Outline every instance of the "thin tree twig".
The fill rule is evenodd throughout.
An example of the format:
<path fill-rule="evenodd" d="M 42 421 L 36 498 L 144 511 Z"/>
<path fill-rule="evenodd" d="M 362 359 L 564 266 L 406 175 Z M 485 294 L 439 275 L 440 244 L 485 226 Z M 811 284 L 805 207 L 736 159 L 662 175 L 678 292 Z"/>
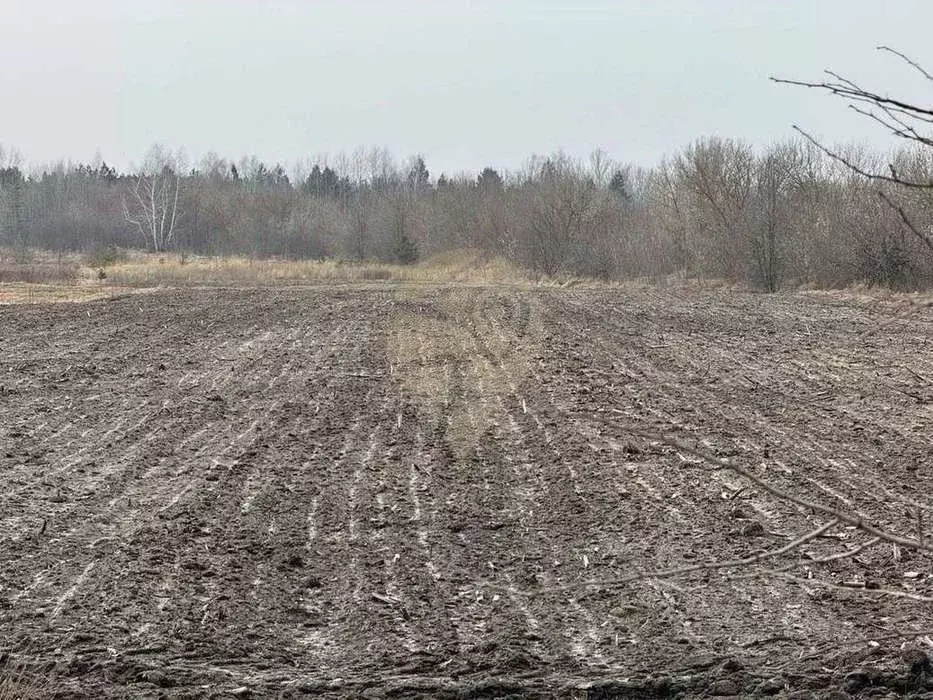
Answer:
<path fill-rule="evenodd" d="M 808 564 L 816 564 L 833 562 L 854 557 L 860 553 L 881 542 L 882 538 L 878 537 L 874 537 L 859 545 L 850 549 L 820 558 L 812 559 Z"/>
<path fill-rule="evenodd" d="M 924 375 L 917 372 L 908 366 L 903 364 L 901 364 L 896 366 L 905 370 L 920 380 L 927 384 L 933 384 L 933 380 L 932 380 Z"/>
<path fill-rule="evenodd" d="M 892 111 L 887 109 L 883 110 L 894 124 L 893 125 L 877 114 L 869 110 L 863 109 L 853 104 L 848 107 L 858 114 L 870 119 L 892 132 L 893 135 L 904 139 L 921 143 L 927 146 L 933 145 L 933 141 L 919 133 L 916 128 L 906 123 L 895 115 Z M 933 124 L 933 117 L 929 121 Z"/>
<path fill-rule="evenodd" d="M 887 194 L 879 189 L 878 195 L 882 201 L 897 213 L 904 224 L 911 232 L 933 252 L 933 239 L 923 233 L 915 226 L 901 206 L 890 199 Z"/>
<path fill-rule="evenodd" d="M 900 58 L 915 69 L 928 80 L 933 81 L 933 76 L 928 72 L 919 64 L 901 52 L 885 45 L 881 45 L 875 48 L 879 51 L 890 53 Z"/>
<path fill-rule="evenodd" d="M 828 75 L 840 81 L 840 83 L 822 82 L 818 83 L 805 81 L 801 81 L 771 77 L 772 81 L 776 83 L 824 90 L 838 96 L 872 102 L 879 105 L 886 105 L 900 108 L 910 114 L 933 116 L 933 109 L 923 108 L 893 98 L 887 97 L 862 89 L 854 83 L 830 71 L 825 71 Z"/>
<path fill-rule="evenodd" d="M 703 563 L 662 570 L 639 572 L 625 576 L 609 579 L 581 581 L 541 589 L 536 593 L 548 593 L 590 586 L 612 586 L 642 580 L 668 578 L 703 571 L 710 571 L 727 568 L 737 568 L 751 566 L 761 561 L 783 555 L 822 535 L 826 532 L 839 524 L 839 519 L 833 519 L 813 530 L 808 532 L 780 548 L 758 553 L 739 559 Z"/>
<path fill-rule="evenodd" d="M 897 176 L 891 176 L 870 172 L 858 166 L 845 157 L 833 151 L 822 144 L 814 137 L 796 124 L 791 127 L 800 134 L 812 145 L 825 155 L 840 163 L 853 172 L 870 180 L 886 182 L 914 189 L 933 189 L 933 180 L 926 182 L 916 182 L 904 180 Z"/>
<path fill-rule="evenodd" d="M 875 537 L 855 547 L 818 558 L 804 559 L 792 562 L 774 570 L 782 572 L 787 572 L 797 568 L 803 568 L 821 564 L 840 561 L 852 558 L 882 541 L 880 538 Z M 747 573 L 730 576 L 730 580 L 757 578 L 761 576 L 761 572 Z"/>
<path fill-rule="evenodd" d="M 849 107 L 859 114 L 881 125 L 895 136 L 933 148 L 933 139 L 918 130 L 918 124 L 928 125 L 933 124 L 933 109 L 923 107 L 871 91 L 852 80 L 828 69 L 824 73 L 831 79 L 819 82 L 784 79 L 771 76 L 771 80 L 776 83 L 821 90 L 849 101 Z M 873 180 L 887 182 L 911 188 L 933 189 L 933 181 L 919 182 L 902 178 L 891 168 L 892 175 L 870 172 L 860 167 L 844 156 L 824 146 L 799 126 L 794 125 L 794 129 L 823 153 L 859 175 Z M 915 61 L 904 54 L 887 46 L 877 46 L 877 50 L 892 54 L 905 62 L 928 80 L 933 80 L 933 76 Z M 870 108 L 859 107 L 860 103 Z"/>
<path fill-rule="evenodd" d="M 803 498 L 794 495 L 765 481 L 745 468 L 718 457 L 700 448 L 692 447 L 673 437 L 649 433 L 641 433 L 642 436 L 663 443 L 699 458 L 707 463 L 728 469 L 742 476 L 777 498 L 793 503 L 803 508 L 829 516 L 886 541 L 908 548 L 933 552 L 933 547 L 925 543 L 921 544 L 918 540 L 891 533 L 867 521 L 865 517 L 858 513 L 850 513 Z"/>
<path fill-rule="evenodd" d="M 884 596 L 904 598 L 922 602 L 933 602 L 933 597 L 916 594 L 906 591 L 900 591 L 892 589 L 876 588 L 866 588 L 842 585 L 819 579 L 809 579 L 796 576 L 777 570 L 767 570 L 763 573 L 802 584 L 816 585 L 833 590 L 851 592 L 856 591 L 866 594 L 873 594 L 879 597 Z"/>

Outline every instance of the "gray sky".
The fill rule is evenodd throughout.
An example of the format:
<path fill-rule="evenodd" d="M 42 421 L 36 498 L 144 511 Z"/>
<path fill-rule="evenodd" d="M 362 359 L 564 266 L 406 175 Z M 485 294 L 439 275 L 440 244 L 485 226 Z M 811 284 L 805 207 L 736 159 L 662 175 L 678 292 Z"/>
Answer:
<path fill-rule="evenodd" d="M 842 103 L 808 90 L 773 85 L 767 77 L 817 78 L 826 67 L 880 89 L 926 102 L 930 87 L 894 59 L 873 50 L 879 43 L 892 45 L 933 68 L 928 32 L 933 25 L 933 1 L 920 0 L 673 0 L 552 2 L 539 0 L 304 1 L 293 0 L 0 0 L 0 145 L 16 147 L 33 164 L 65 159 L 90 161 L 97 150 L 120 169 L 139 162 L 153 142 L 184 148 L 194 162 L 210 149 L 233 159 L 251 153 L 271 164 L 369 146 L 388 147 L 399 159 L 422 152 L 432 173 L 518 168 L 530 155 L 562 150 L 579 157 L 600 146 L 618 160 L 649 165 L 701 135 L 734 136 L 762 144 L 788 137 L 795 122 L 830 140 L 868 139 L 879 148 L 890 144 L 873 127 L 848 115 Z"/>

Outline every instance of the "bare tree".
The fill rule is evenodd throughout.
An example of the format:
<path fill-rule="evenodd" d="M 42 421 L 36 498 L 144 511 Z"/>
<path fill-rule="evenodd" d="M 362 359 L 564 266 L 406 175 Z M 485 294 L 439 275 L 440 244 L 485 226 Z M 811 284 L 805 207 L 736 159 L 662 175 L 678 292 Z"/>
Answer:
<path fill-rule="evenodd" d="M 8 169 L 11 168 L 21 168 L 23 163 L 23 158 L 21 153 L 18 149 L 12 148 L 6 148 L 0 143 L 0 168 Z"/>
<path fill-rule="evenodd" d="M 691 195 L 689 210 L 696 256 L 708 273 L 736 280 L 742 276 L 748 244 L 747 235 L 749 219 L 754 199 L 755 156 L 749 144 L 731 139 L 710 138 L 697 140 L 673 160 L 673 169 L 676 176 Z"/>
<path fill-rule="evenodd" d="M 650 274 L 661 275 L 680 272 L 687 276 L 694 270 L 694 251 L 690 238 L 691 230 L 686 210 L 688 190 L 676 175 L 670 161 L 664 158 L 659 166 L 647 173 L 646 181 L 646 207 L 650 233 L 646 230 L 642 244 L 645 249 L 646 265 L 650 267 Z"/>
<path fill-rule="evenodd" d="M 123 210 L 126 221 L 135 226 L 142 237 L 155 252 L 162 252 L 174 242 L 179 215 L 178 202 L 180 187 L 180 178 L 167 164 L 159 174 L 139 175 L 133 185 L 127 188 L 129 197 L 123 197 Z"/>
<path fill-rule="evenodd" d="M 353 186 L 351 195 L 346 203 L 346 209 L 349 214 L 351 221 L 350 229 L 352 233 L 348 242 L 348 249 L 351 253 L 352 257 L 361 262 L 366 259 L 369 252 L 369 245 L 371 210 L 370 193 L 365 173 L 367 161 L 367 152 L 361 147 L 354 151 L 349 160 L 348 168 L 350 180 Z"/>
<path fill-rule="evenodd" d="M 589 241 L 598 189 L 595 182 L 584 171 L 580 164 L 564 154 L 559 153 L 550 157 L 531 159 L 523 186 L 527 194 L 528 219 L 524 245 L 527 261 L 535 272 L 550 275 L 571 271 L 574 253 L 579 251 L 581 242 Z"/>
<path fill-rule="evenodd" d="M 767 292 L 776 292 L 780 287 L 785 267 L 785 249 L 790 230 L 793 189 L 802 161 L 802 156 L 797 144 L 789 143 L 773 147 L 758 160 L 755 176 L 757 200 L 752 224 L 749 228 L 749 236 L 754 268 L 754 282 Z"/>
<path fill-rule="evenodd" d="M 619 167 L 609 156 L 603 149 L 594 149 L 589 156 L 589 173 L 598 187 L 603 188 L 608 188 L 613 174 Z"/>

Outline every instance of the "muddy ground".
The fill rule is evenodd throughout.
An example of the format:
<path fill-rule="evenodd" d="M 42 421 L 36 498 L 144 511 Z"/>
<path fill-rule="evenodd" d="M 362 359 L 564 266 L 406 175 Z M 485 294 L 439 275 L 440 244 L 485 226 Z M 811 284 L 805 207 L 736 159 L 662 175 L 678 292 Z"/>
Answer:
<path fill-rule="evenodd" d="M 614 583 L 614 578 L 772 551 L 828 521 L 652 436 L 668 433 L 745 467 L 788 492 L 848 512 L 858 511 L 904 537 L 933 536 L 919 512 L 933 504 L 933 311 L 896 298 L 887 301 L 799 294 L 768 296 L 698 291 L 369 286 L 349 288 L 167 291 L 78 304 L 0 307 L 0 680 L 0 694 L 69 697 L 691 697 L 735 695 L 901 697 L 933 692 L 924 654 L 932 652 L 933 604 L 914 598 L 933 594 L 931 558 L 885 543 L 833 563 L 811 561 L 864 544 L 868 536 L 841 524 L 790 552 L 755 565 Z"/>

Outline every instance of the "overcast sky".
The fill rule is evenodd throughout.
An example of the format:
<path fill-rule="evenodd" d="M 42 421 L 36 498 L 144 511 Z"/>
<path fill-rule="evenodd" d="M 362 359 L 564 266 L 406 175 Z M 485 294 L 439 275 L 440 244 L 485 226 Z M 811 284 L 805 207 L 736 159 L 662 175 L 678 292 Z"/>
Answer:
<path fill-rule="evenodd" d="M 927 102 L 933 90 L 893 58 L 875 52 L 877 44 L 891 44 L 933 68 L 933 3 L 928 0 L 674 0 L 549 2 L 540 0 L 305 1 L 301 0 L 0 0 L 0 144 L 19 149 L 30 164 L 66 159 L 90 161 L 97 152 L 121 169 L 140 161 L 153 142 L 184 148 L 194 162 L 210 150 L 235 159 L 251 153 L 271 164 L 371 146 L 387 147 L 400 158 L 421 152 L 432 173 L 518 168 L 529 156 L 561 150 L 581 157 L 599 146 L 618 160 L 649 165 L 698 137 L 716 134 L 764 144 L 791 136 L 795 122 L 830 140 L 870 140 L 878 147 L 888 146 L 876 129 L 853 118 L 839 102 L 811 91 L 775 85 L 767 77 L 817 78 L 829 67 L 877 89 Z"/>

